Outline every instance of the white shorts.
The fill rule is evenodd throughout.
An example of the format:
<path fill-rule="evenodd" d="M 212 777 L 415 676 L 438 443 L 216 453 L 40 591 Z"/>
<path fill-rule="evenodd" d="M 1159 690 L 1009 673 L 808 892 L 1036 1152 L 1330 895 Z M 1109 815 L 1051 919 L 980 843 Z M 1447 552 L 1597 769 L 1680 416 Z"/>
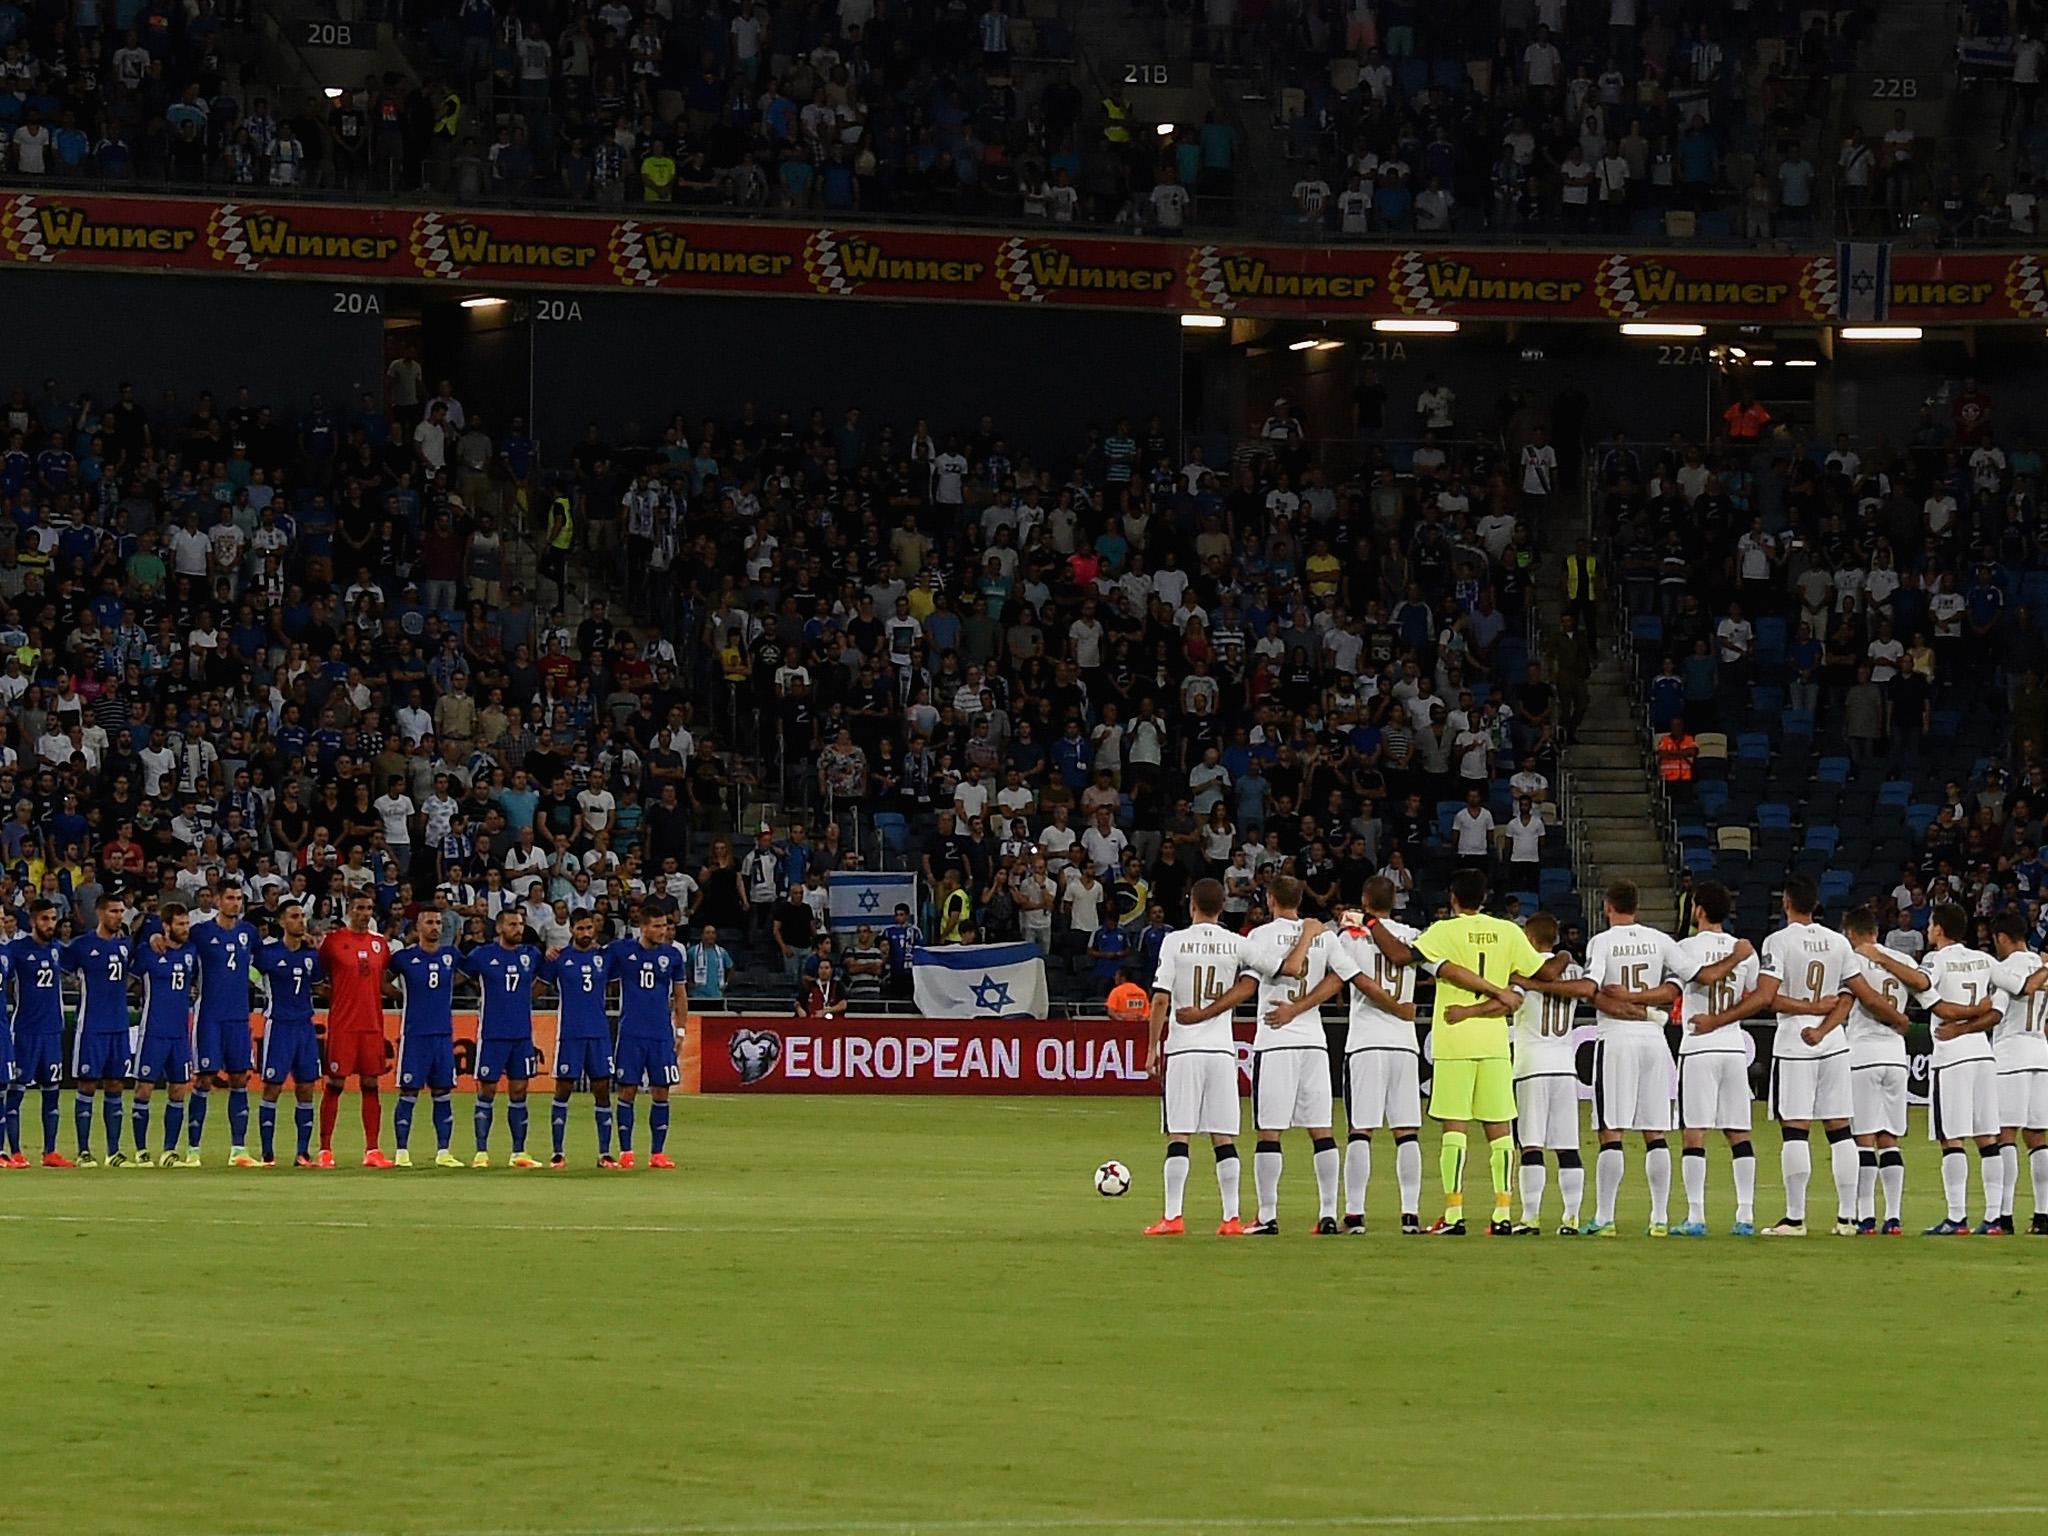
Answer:
<path fill-rule="evenodd" d="M 1907 1129 L 1907 1094 L 1908 1068 L 1894 1064 L 1872 1064 L 1851 1068 L 1852 1092 L 1851 1131 L 1856 1136 L 1888 1134 L 1894 1137 L 1905 1136 Z"/>
<path fill-rule="evenodd" d="M 1519 1078 L 1514 1085 L 1517 1113 L 1515 1136 L 1520 1147 L 1555 1151 L 1578 1150 L 1581 1145 L 1579 1111 L 1579 1083 L 1575 1074 L 1558 1073 Z"/>
<path fill-rule="evenodd" d="M 1324 1128 L 1333 1125 L 1333 1098 L 1328 1049 L 1304 1046 L 1274 1048 L 1254 1053 L 1252 1066 L 1254 1118 L 1257 1131 L 1272 1132 L 1295 1128 Z"/>
<path fill-rule="evenodd" d="M 1720 1049 L 1680 1055 L 1678 1062 L 1679 1125 L 1686 1130 L 1750 1131 L 1752 1124 L 1752 1099 L 1745 1053 Z"/>
<path fill-rule="evenodd" d="M 1672 1129 L 1672 1055 L 1662 1039 L 1645 1036 L 1623 1035 L 1596 1042 L 1594 1070 L 1594 1110 L 1596 1130 L 1663 1132 Z"/>
<path fill-rule="evenodd" d="M 1422 1125 L 1418 1057 L 1415 1052 L 1394 1048 L 1361 1050 L 1346 1055 L 1346 1104 L 1351 1129 L 1369 1131 L 1384 1127 L 1412 1130 Z"/>
<path fill-rule="evenodd" d="M 2048 1129 L 2048 1070 L 2030 1068 L 2000 1073 L 1998 1077 L 2001 1127 L 2035 1130 Z"/>
<path fill-rule="evenodd" d="M 1932 1138 L 1940 1141 L 1972 1139 L 1997 1135 L 2001 1128 L 1998 1079 L 1995 1063 L 1988 1059 L 1973 1059 L 1932 1068 L 1928 1124 Z"/>
<path fill-rule="evenodd" d="M 1803 1122 L 1850 1119 L 1853 1109 L 1849 1052 L 1843 1051 L 1821 1059 L 1799 1058 L 1773 1061 L 1769 1110 L 1772 1117 L 1781 1121 Z"/>
<path fill-rule="evenodd" d="M 1240 1127 L 1240 1101 L 1236 1052 L 1192 1050 L 1173 1053 L 1166 1057 L 1162 1101 L 1162 1128 L 1168 1135 L 1238 1135 Z"/>

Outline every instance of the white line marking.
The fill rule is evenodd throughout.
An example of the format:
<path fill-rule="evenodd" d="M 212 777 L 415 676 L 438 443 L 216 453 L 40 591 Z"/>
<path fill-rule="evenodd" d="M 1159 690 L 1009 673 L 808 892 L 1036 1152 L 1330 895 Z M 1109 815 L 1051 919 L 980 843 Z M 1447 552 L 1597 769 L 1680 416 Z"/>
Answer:
<path fill-rule="evenodd" d="M 141 1216 L 137 1215 L 0 1212 L 0 1223 L 25 1224 L 39 1222 L 93 1226 L 105 1225 L 252 1228 L 288 1226 L 343 1230 L 448 1231 L 449 1222 L 332 1219 L 328 1218 L 300 1219 L 283 1212 L 262 1218 Z M 792 1226 L 626 1223 L 531 1223 L 461 1221 L 465 1229 L 504 1232 L 705 1235 L 799 1235 L 816 1229 Z"/>

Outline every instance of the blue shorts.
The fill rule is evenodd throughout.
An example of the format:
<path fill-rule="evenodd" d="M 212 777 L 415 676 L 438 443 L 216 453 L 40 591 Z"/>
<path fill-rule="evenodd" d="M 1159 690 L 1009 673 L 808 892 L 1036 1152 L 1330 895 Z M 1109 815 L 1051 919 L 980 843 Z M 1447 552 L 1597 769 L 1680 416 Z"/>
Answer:
<path fill-rule="evenodd" d="M 0 1024 L 0 1087 L 12 1085 L 18 1079 L 19 1069 L 14 1050 L 14 1040 L 12 1028 Z"/>
<path fill-rule="evenodd" d="M 518 1081 L 528 1080 L 538 1074 L 541 1066 L 540 1056 L 529 1037 L 516 1039 L 481 1039 L 477 1046 L 475 1078 L 481 1084 L 494 1083 L 502 1077 Z"/>
<path fill-rule="evenodd" d="M 25 1085 L 51 1089 L 61 1086 L 65 1065 L 62 1033 L 19 1035 L 14 1042 L 13 1066 L 16 1080 Z"/>
<path fill-rule="evenodd" d="M 401 1036 L 398 1061 L 398 1085 L 402 1091 L 416 1091 L 422 1088 L 443 1092 L 453 1088 L 456 1077 L 452 1035 L 408 1035 Z"/>
<path fill-rule="evenodd" d="M 132 1054 L 130 1034 L 125 1029 L 117 1034 L 88 1034 L 80 1030 L 74 1043 L 72 1070 L 75 1079 L 89 1081 L 122 1081 L 130 1077 Z"/>
<path fill-rule="evenodd" d="M 615 1079 L 623 1086 L 674 1086 L 680 1081 L 675 1042 L 672 1035 L 657 1037 L 631 1036 L 621 1034 L 618 1044 Z"/>
<path fill-rule="evenodd" d="M 310 1085 L 324 1078 L 319 1039 L 312 1028 L 306 1025 L 277 1025 L 274 1020 L 264 1035 L 261 1068 L 262 1080 L 267 1084 L 282 1084 L 288 1079 L 298 1085 Z"/>
<path fill-rule="evenodd" d="M 601 1038 L 558 1039 L 555 1057 L 554 1075 L 560 1079 L 580 1079 L 603 1080 L 613 1077 L 614 1063 L 609 1040 Z"/>
<path fill-rule="evenodd" d="M 253 1067 L 252 1037 L 248 1019 L 244 1017 L 210 1021 L 202 1017 L 196 1027 L 196 1063 L 198 1071 L 203 1075 L 248 1073 Z"/>
<path fill-rule="evenodd" d="M 135 1054 L 131 1076 L 140 1083 L 183 1084 L 191 1081 L 194 1074 L 192 1043 L 188 1036 L 180 1034 L 173 1036 L 145 1036 Z"/>

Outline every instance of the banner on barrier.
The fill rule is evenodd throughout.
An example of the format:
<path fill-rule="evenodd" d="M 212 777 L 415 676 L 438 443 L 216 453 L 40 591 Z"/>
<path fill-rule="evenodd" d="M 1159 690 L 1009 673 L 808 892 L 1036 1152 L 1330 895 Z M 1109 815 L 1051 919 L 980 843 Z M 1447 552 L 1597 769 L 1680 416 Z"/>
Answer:
<path fill-rule="evenodd" d="M 71 267 L 363 282 L 394 281 L 609 290 L 1066 306 L 1300 318 L 1556 319 L 1830 324 L 1852 315 L 1880 314 L 1897 323 L 2015 323 L 2048 321 L 2048 276 L 2037 251 L 1908 252 L 1849 244 L 1804 252 L 1245 243 L 1101 236 L 1042 226 L 1016 231 L 831 226 L 675 218 L 645 204 L 622 213 L 396 209 L 316 203 L 21 191 L 0 204 L 0 253 L 22 267 Z"/>

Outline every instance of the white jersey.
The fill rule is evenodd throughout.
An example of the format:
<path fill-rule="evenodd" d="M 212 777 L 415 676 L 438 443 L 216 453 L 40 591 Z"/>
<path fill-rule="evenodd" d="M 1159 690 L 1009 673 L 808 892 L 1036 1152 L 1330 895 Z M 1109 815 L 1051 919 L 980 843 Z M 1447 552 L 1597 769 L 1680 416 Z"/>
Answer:
<path fill-rule="evenodd" d="M 1777 979 L 1780 995 L 1800 1002 L 1839 994 L 1856 953 L 1842 934 L 1817 924 L 1793 922 L 1768 936 L 1762 945 L 1761 974 Z M 1817 1046 L 1806 1045 L 1800 1032 L 1821 1022 L 1818 1015 L 1779 1014 L 1773 1041 L 1774 1060 L 1822 1059 L 1846 1052 L 1849 1047 L 1840 1030 L 1832 1032 Z"/>
<path fill-rule="evenodd" d="M 1642 923 L 1615 924 L 1593 936 L 1588 944 L 1585 974 L 1602 987 L 1613 986 L 1632 992 L 1650 991 L 1670 980 L 1690 983 L 1703 963 L 1687 956 L 1670 936 Z M 1663 1023 L 1646 1020 L 1623 1020 L 1601 1015 L 1598 1020 L 1599 1039 L 1613 1039 L 1631 1035 L 1663 1039 Z"/>
<path fill-rule="evenodd" d="M 1711 985 L 1688 980 L 1681 992 L 1681 1056 L 1720 1052 L 1741 1055 L 1746 1052 L 1746 1032 L 1738 1025 L 1730 1025 L 1702 1034 L 1694 1034 L 1693 1021 L 1704 1014 L 1727 1011 L 1755 988 L 1760 969 L 1754 954 L 1739 963 L 1729 975 Z M 1698 970 L 1719 962 L 1733 952 L 1740 940 L 1726 931 L 1704 931 L 1681 941 L 1678 947 Z"/>
<path fill-rule="evenodd" d="M 1853 1069 L 1880 1066 L 1908 1067 L 1909 1063 L 1904 1035 L 1876 1017 L 1862 1001 L 1854 1000 L 1845 1027 Z M 1843 985 L 1859 976 L 1894 1007 L 1904 1011 L 1910 999 L 1907 986 L 1876 961 L 1857 954 L 1843 974 Z M 1880 945 L 1878 951 L 1910 967 L 1917 963 L 1893 949 Z"/>
<path fill-rule="evenodd" d="M 1212 923 L 1198 923 L 1167 935 L 1160 946 L 1152 991 L 1165 994 L 1169 1002 L 1168 1023 L 1162 1046 L 1166 1056 L 1186 1051 L 1235 1051 L 1231 1017 L 1228 1010 L 1200 1024 L 1182 1025 L 1176 1021 L 1179 1009 L 1206 1007 L 1229 990 L 1239 979 L 1246 939 Z"/>
<path fill-rule="evenodd" d="M 1994 962 L 1990 978 L 2002 1004 L 2002 1017 L 1991 1033 L 1993 1050 L 2001 1071 L 2048 1070 L 2048 989 L 2029 995 L 2021 990 L 2030 976 L 2047 964 L 2039 954 L 2020 948 L 2003 960 Z"/>
<path fill-rule="evenodd" d="M 1399 1004 L 1414 1004 L 1417 969 L 1394 964 L 1379 948 L 1369 933 L 1333 933 L 1328 969 L 1348 981 L 1361 972 Z M 1357 986 L 1348 986 L 1349 1022 L 1345 1047 L 1346 1053 L 1378 1049 L 1399 1049 L 1418 1054 L 1418 1033 L 1413 1019 L 1404 1019 L 1372 1002 Z M 1412 945 L 1419 931 L 1389 918 L 1379 920 L 1402 943 Z"/>
<path fill-rule="evenodd" d="M 1517 1080 L 1536 1076 L 1577 1075 L 1576 1056 L 1572 1038 L 1579 1000 L 1531 990 L 1524 994 L 1525 999 L 1512 1021 L 1513 1075 Z M 1556 979 L 1571 982 L 1587 975 L 1574 961 L 1568 961 Z"/>
<path fill-rule="evenodd" d="M 1994 960 L 1982 952 L 1960 944 L 1952 944 L 1924 955 L 1917 968 L 1927 976 L 1931 985 L 1919 995 L 1919 1001 L 1930 1009 L 1939 1003 L 1975 1005 L 1991 997 Z M 1990 1036 L 1983 1032 L 1974 1032 L 1943 1041 L 1936 1033 L 1932 1043 L 1931 1065 L 1938 1069 L 1973 1060 L 1994 1060 Z M 1931 1030 L 1938 1031 L 1942 1020 L 1930 1020 Z"/>
<path fill-rule="evenodd" d="M 1285 1048 L 1314 1047 L 1327 1050 L 1328 1042 L 1318 1009 L 1308 1009 L 1282 1027 L 1266 1023 L 1266 1010 L 1280 1003 L 1293 1001 L 1319 985 L 1327 972 L 1335 935 L 1327 930 L 1311 943 L 1305 955 L 1305 974 L 1301 977 L 1281 976 L 1280 967 L 1301 933 L 1302 919 L 1276 919 L 1254 929 L 1245 939 L 1242 964 L 1258 977 L 1258 1022 L 1253 1045 L 1255 1051 Z"/>

